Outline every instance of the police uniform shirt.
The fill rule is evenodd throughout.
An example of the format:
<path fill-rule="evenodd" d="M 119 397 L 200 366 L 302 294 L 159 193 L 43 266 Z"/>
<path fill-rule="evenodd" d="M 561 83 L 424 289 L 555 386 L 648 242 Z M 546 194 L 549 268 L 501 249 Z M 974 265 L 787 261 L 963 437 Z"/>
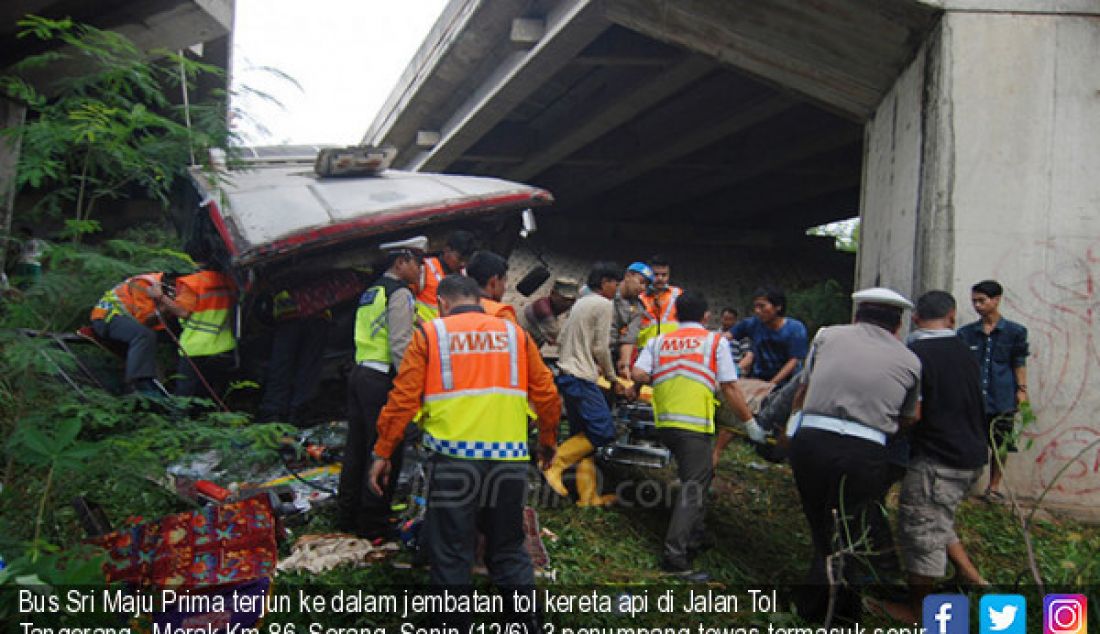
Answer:
<path fill-rule="evenodd" d="M 413 334 L 413 325 L 415 318 L 415 299 L 409 287 L 403 287 L 394 291 L 392 297 L 388 298 L 386 309 L 391 360 L 394 369 L 399 368 L 406 350 L 412 340 Z M 387 271 L 384 275 L 396 280 L 398 278 Z"/>
<path fill-rule="evenodd" d="M 613 314 L 610 338 L 612 346 L 618 346 L 624 344 L 635 344 L 641 329 L 642 319 L 646 309 L 640 298 L 624 299 L 618 291 L 613 302 Z"/>
<path fill-rule="evenodd" d="M 857 422 L 888 434 L 897 433 L 900 418 L 914 416 L 920 393 L 921 364 L 917 356 L 889 331 L 866 322 L 822 328 L 814 339 L 802 379 L 808 386 L 803 412 Z"/>

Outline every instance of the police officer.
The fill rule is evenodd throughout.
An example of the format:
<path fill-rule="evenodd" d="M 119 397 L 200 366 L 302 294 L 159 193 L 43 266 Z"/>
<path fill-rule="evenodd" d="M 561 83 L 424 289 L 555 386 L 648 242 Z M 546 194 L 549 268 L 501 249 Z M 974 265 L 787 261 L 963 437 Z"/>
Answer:
<path fill-rule="evenodd" d="M 636 344 L 641 327 L 643 317 L 647 309 L 641 298 L 648 285 L 652 284 L 654 277 L 652 269 L 643 262 L 633 262 L 625 271 L 622 283 L 618 287 L 613 303 L 613 311 L 611 331 L 612 354 L 616 369 L 622 378 L 629 378 Z"/>
<path fill-rule="evenodd" d="M 561 407 L 551 373 L 542 362 L 533 340 L 516 324 L 486 314 L 479 304 L 480 290 L 475 280 L 457 275 L 444 278 L 437 291 L 442 316 L 416 329 L 388 400 L 378 420 L 378 434 L 370 476 L 371 487 L 378 495 L 397 472 L 391 461 L 399 447 L 406 421 L 422 409 L 424 441 L 433 451 L 425 529 L 432 584 L 448 586 L 466 586 L 470 583 L 478 527 L 485 533 L 486 545 L 485 561 L 493 580 L 508 598 L 512 589 L 533 588 L 533 568 L 524 545 L 523 515 L 529 459 L 528 434 L 528 401 L 533 407 L 538 419 L 540 460 L 545 465 L 553 456 Z M 451 624 L 470 615 L 448 615 Z"/>
<path fill-rule="evenodd" d="M 828 611 L 829 594 L 826 561 L 829 556 L 841 551 L 865 552 L 878 550 L 878 544 L 862 543 L 888 483 L 887 439 L 914 419 L 920 391 L 921 362 L 898 338 L 903 311 L 913 306 L 905 297 L 887 288 L 869 288 L 851 295 L 857 305 L 854 324 L 822 328 L 814 339 L 801 379 L 802 386 L 794 401 L 794 409 L 802 411 L 786 432 L 791 437 L 790 461 L 803 509 L 811 530 L 814 552 L 805 587 L 795 595 L 800 614 L 811 620 L 822 620 Z M 858 597 L 843 583 L 835 608 L 836 614 L 855 621 L 861 611 Z M 852 556 L 835 559 L 834 572 L 856 561 Z"/>
<path fill-rule="evenodd" d="M 751 431 L 759 434 L 759 429 L 736 383 L 738 377 L 727 340 L 719 334 L 706 330 L 703 324 L 707 319 L 707 302 L 701 294 L 689 291 L 681 294 L 675 302 L 680 322 L 678 330 L 659 335 L 644 347 L 632 371 L 634 380 L 641 383 L 652 383 L 655 420 L 662 441 L 671 451 L 676 461 L 681 490 L 666 533 L 661 567 L 665 572 L 694 581 L 704 581 L 709 577 L 691 566 L 693 551 L 703 544 L 705 495 L 713 476 L 712 456 L 716 394 L 720 392 L 729 406 Z"/>
<path fill-rule="evenodd" d="M 377 493 L 367 489 L 365 479 L 369 464 L 368 455 L 378 436 L 376 422 L 393 384 L 393 379 L 412 338 L 415 316 L 415 300 L 410 287 L 419 279 L 423 255 L 428 239 L 420 237 L 380 245 L 386 256 L 386 272 L 361 297 L 356 315 L 354 336 L 356 365 L 348 379 L 348 433 L 339 486 L 338 528 L 367 537 L 391 537 L 393 532 L 390 520 L 393 486 Z M 401 464 L 401 452 L 399 448 L 394 457 L 398 471 Z M 402 423 L 401 430 L 414 417 L 410 414 Z"/>

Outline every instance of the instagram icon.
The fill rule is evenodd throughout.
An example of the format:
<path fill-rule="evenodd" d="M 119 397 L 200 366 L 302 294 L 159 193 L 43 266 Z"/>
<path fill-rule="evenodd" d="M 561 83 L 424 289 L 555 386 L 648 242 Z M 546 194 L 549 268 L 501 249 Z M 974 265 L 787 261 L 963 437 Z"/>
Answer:
<path fill-rule="evenodd" d="M 1087 634 L 1087 600 L 1084 595 L 1076 594 L 1052 594 L 1044 596 L 1043 609 L 1044 634 Z"/>

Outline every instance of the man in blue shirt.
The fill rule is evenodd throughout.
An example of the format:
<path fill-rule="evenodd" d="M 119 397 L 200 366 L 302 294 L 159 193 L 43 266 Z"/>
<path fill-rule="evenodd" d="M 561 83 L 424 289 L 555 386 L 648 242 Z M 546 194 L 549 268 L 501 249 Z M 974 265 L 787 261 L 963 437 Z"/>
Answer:
<path fill-rule="evenodd" d="M 753 307 L 754 317 L 739 322 L 730 331 L 733 339 L 738 340 L 747 337 L 752 340 L 752 350 L 741 360 L 741 368 L 751 376 L 778 385 L 784 385 L 800 368 L 808 350 L 807 331 L 802 321 L 785 316 L 786 297 L 782 290 L 774 287 L 764 287 L 756 290 L 753 295 Z"/>
<path fill-rule="evenodd" d="M 1029 351 L 1026 327 L 1003 318 L 998 309 L 1004 289 L 997 281 L 985 280 L 974 285 L 971 290 L 971 302 L 980 319 L 959 329 L 958 333 L 979 362 L 987 422 L 991 427 L 991 442 L 993 450 L 999 452 L 1001 459 L 991 459 L 990 477 L 985 496 L 993 500 L 1004 497 L 998 490 L 1008 452 L 1015 452 L 1014 418 L 1020 404 L 1027 400 L 1027 384 L 1026 361 Z"/>
<path fill-rule="evenodd" d="M 751 340 L 751 346 L 742 356 L 738 363 L 740 371 L 746 376 L 768 382 L 775 386 L 783 386 L 799 371 L 808 350 L 807 330 L 801 321 L 785 316 L 786 297 L 782 290 L 774 287 L 761 287 L 754 292 L 752 305 L 754 316 L 739 322 L 727 331 L 731 341 Z M 717 465 L 721 454 L 732 439 L 732 434 L 728 428 L 720 428 L 712 456 L 713 464 Z"/>

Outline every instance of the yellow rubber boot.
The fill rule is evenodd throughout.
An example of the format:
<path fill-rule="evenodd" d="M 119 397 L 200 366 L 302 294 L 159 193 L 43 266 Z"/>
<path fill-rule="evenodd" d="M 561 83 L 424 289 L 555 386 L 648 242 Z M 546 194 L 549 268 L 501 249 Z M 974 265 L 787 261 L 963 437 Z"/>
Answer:
<path fill-rule="evenodd" d="M 578 433 L 567 440 L 558 447 L 551 466 L 542 473 L 551 488 L 562 497 L 567 496 L 568 492 L 562 480 L 565 470 L 593 452 L 595 448 L 583 433 Z"/>
<path fill-rule="evenodd" d="M 576 470 L 576 481 L 578 493 L 577 507 L 596 507 L 614 504 L 617 498 L 614 494 L 599 495 L 599 482 L 598 473 L 595 461 L 591 455 L 578 462 Z"/>

